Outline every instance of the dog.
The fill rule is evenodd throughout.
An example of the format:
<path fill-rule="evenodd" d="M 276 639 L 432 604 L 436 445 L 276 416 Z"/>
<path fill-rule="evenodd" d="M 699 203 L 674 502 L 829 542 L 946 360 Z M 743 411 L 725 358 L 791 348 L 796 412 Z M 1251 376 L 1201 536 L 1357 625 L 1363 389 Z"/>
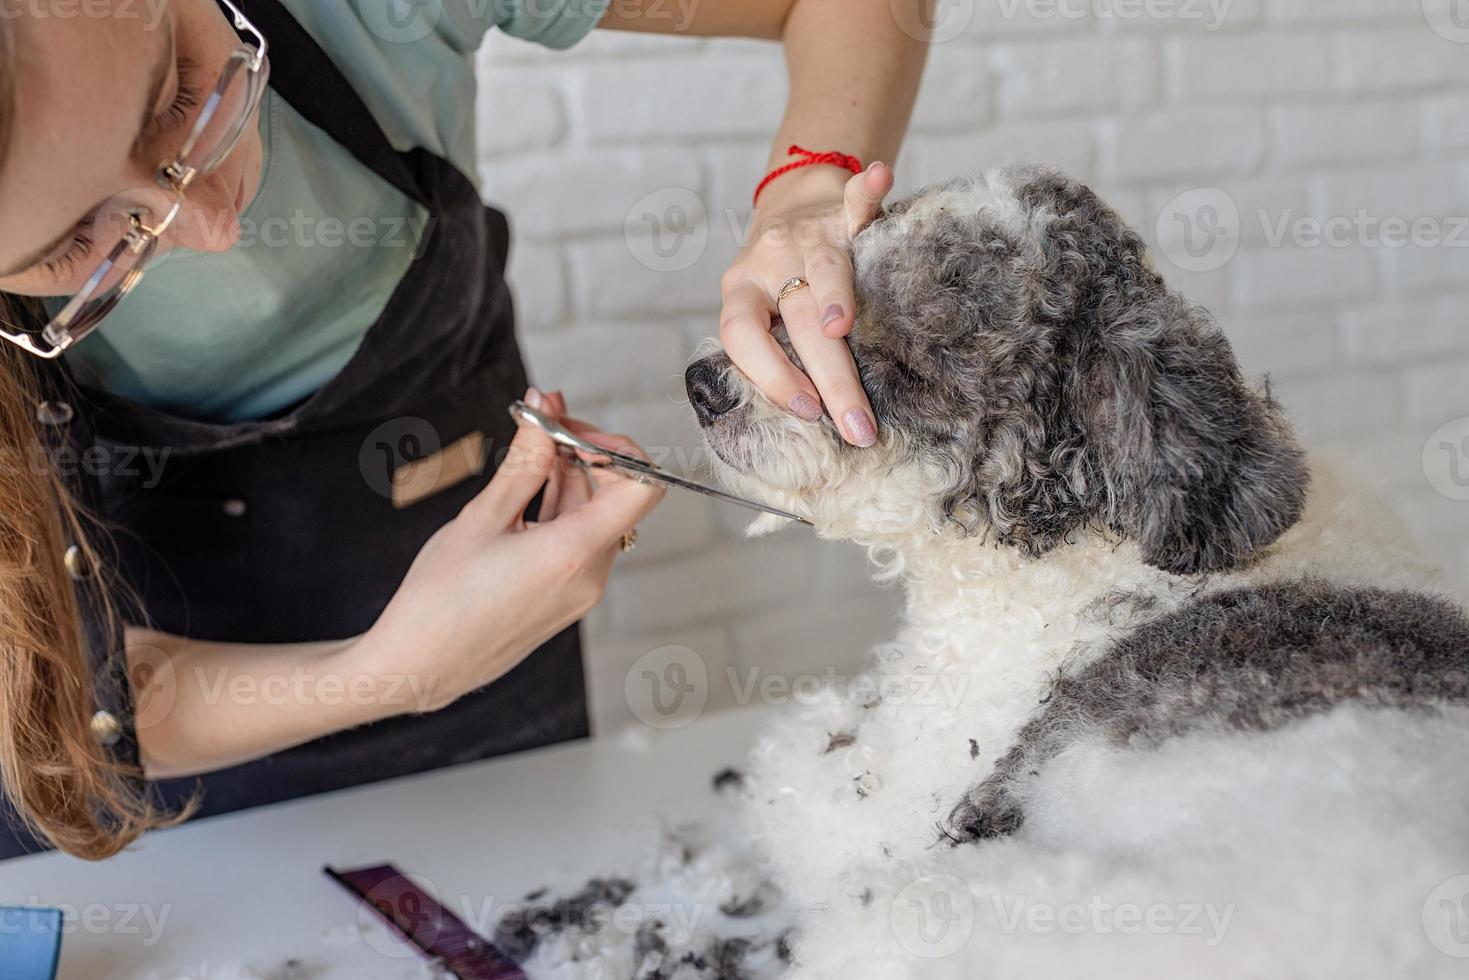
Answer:
<path fill-rule="evenodd" d="M 907 606 L 898 638 L 875 649 L 869 672 L 774 720 L 747 773 L 743 822 L 794 913 L 786 975 L 794 980 L 993 977 L 1449 977 L 1469 964 L 1469 628 L 1460 603 L 1381 504 L 1353 475 L 1303 451 L 1268 387 L 1246 380 L 1221 329 L 1154 270 L 1141 237 L 1086 186 L 1051 169 L 1006 168 L 935 185 L 890 206 L 852 241 L 858 314 L 849 345 L 883 433 L 873 449 L 848 447 L 829 419 L 806 423 L 768 402 L 716 346 L 703 350 L 685 374 L 688 394 L 721 478 L 731 489 L 810 520 L 821 536 L 864 545 L 880 579 L 903 586 Z M 751 533 L 775 531 L 783 521 L 762 516 Z"/>

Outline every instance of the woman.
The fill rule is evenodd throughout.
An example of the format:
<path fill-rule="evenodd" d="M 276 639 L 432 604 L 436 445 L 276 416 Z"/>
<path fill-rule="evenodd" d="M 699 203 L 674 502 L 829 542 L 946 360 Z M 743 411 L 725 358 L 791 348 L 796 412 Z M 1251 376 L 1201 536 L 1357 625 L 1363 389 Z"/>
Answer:
<path fill-rule="evenodd" d="M 563 48 L 594 27 L 784 38 L 793 92 L 770 168 L 810 161 L 765 183 L 751 242 L 724 278 L 723 340 L 770 397 L 810 421 L 828 415 L 853 445 L 871 445 L 877 430 L 843 339 L 855 316 L 846 238 L 873 215 L 893 178 L 881 164 L 851 176 L 841 155 L 793 162 L 784 150 L 793 142 L 867 159 L 892 158 L 912 104 L 924 46 L 902 32 L 888 0 L 707 0 L 677 23 L 663 4 L 435 2 L 274 0 L 172 0 L 166 5 L 88 5 L 89 16 L 49 16 L 46 1 L 0 20 L 0 284 L 6 303 L 0 439 L 9 458 L 0 489 L 0 773 L 18 830 L 0 841 L 2 856 L 50 845 L 98 859 L 185 813 L 229 810 L 582 736 L 588 726 L 576 622 L 600 597 L 612 563 L 661 494 L 655 489 L 567 465 L 534 429 L 516 431 L 505 409 L 518 396 L 564 418 L 565 400 L 527 388 L 502 275 L 509 238 L 503 216 L 482 206 L 474 181 L 472 52 L 490 27 Z M 769 332 L 778 310 L 808 373 L 791 364 Z M 601 444 L 635 450 L 631 443 L 574 422 Z"/>

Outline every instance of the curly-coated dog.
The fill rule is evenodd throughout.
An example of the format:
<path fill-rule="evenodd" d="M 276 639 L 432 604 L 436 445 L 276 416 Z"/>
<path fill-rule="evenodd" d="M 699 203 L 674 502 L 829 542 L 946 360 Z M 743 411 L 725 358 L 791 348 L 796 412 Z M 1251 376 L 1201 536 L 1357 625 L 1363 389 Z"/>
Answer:
<path fill-rule="evenodd" d="M 1014 168 L 950 181 L 898 202 L 853 241 L 859 314 L 850 344 L 883 432 L 877 448 L 849 448 L 829 420 L 807 423 L 768 403 L 722 353 L 712 350 L 688 368 L 687 388 L 722 477 L 732 488 L 812 520 L 821 535 L 865 544 L 883 578 L 903 583 L 908 604 L 900 636 L 875 650 L 869 675 L 777 720 L 759 746 L 748 780 L 747 827 L 797 911 L 789 977 L 1449 977 L 1469 966 L 1469 622 L 1381 505 L 1324 461 L 1305 456 L 1268 390 L 1248 382 L 1212 318 L 1171 288 L 1148 261 L 1142 239 L 1086 187 L 1053 171 Z"/>

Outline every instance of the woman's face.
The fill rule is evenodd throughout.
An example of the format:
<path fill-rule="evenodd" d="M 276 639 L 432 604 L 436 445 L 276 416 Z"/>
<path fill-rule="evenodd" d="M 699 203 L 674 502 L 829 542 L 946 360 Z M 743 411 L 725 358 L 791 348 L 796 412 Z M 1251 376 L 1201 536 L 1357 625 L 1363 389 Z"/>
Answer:
<path fill-rule="evenodd" d="M 155 178 L 161 164 L 173 161 L 227 61 L 240 42 L 216 0 L 170 0 L 160 20 L 142 12 L 153 5 L 119 5 L 136 15 L 44 17 L 28 13 L 0 26 L 16 33 L 14 47 L 19 58 L 16 114 L 0 177 L 0 292 L 47 296 L 73 294 L 90 276 L 118 236 L 101 226 L 128 203 L 168 203 Z M 263 155 L 257 126 L 251 124 L 239 146 L 215 172 L 195 180 L 164 243 L 202 251 L 226 251 L 239 241 L 239 215 L 251 201 L 260 179 Z"/>

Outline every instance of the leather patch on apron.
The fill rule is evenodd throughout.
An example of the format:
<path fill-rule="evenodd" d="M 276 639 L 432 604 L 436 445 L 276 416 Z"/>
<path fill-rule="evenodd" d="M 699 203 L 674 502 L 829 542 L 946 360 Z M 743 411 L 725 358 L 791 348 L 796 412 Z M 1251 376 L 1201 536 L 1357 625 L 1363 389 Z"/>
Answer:
<path fill-rule="evenodd" d="M 403 465 L 394 472 L 392 479 L 392 501 L 395 508 L 403 509 L 443 491 L 483 472 L 486 464 L 486 439 L 483 432 L 476 431 L 458 440 L 435 454 Z"/>

